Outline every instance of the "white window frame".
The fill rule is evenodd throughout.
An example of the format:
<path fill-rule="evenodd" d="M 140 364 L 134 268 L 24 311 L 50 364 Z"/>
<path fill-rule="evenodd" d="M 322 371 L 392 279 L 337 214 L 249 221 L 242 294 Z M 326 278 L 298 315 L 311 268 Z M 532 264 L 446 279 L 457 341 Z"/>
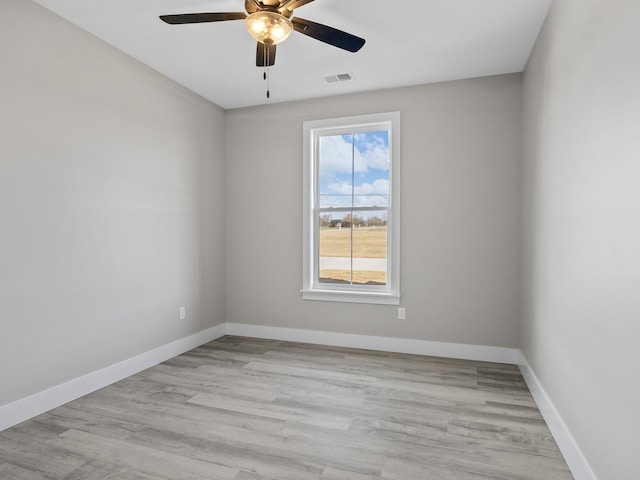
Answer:
<path fill-rule="evenodd" d="M 390 112 L 377 114 L 309 121 L 303 123 L 303 143 L 304 147 L 303 184 L 303 278 L 302 298 L 308 300 L 395 305 L 400 305 L 400 112 Z M 330 134 L 358 133 L 381 129 L 381 124 L 389 128 L 390 178 L 389 206 L 375 209 L 387 211 L 387 285 L 353 285 L 321 283 L 317 280 L 319 265 L 318 251 L 319 233 L 318 186 L 318 164 L 317 157 L 319 137 Z"/>

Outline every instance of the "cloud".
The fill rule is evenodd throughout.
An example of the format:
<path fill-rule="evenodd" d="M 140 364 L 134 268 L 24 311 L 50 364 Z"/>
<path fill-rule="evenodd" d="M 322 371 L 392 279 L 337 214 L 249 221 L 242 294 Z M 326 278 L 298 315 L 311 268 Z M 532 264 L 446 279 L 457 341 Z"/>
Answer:
<path fill-rule="evenodd" d="M 364 134 L 355 135 L 355 142 L 357 149 L 361 156 L 366 166 L 367 171 L 370 168 L 385 171 L 389 171 L 389 151 L 388 146 L 384 139 L 379 136 L 375 136 Z"/>
<path fill-rule="evenodd" d="M 355 194 L 369 194 L 388 195 L 389 191 L 389 181 L 385 179 L 377 179 L 372 183 L 364 183 L 355 186 Z"/>
<path fill-rule="evenodd" d="M 388 147 L 382 138 L 365 134 L 355 135 L 354 145 L 349 137 L 337 136 L 325 136 L 320 138 L 320 152 L 321 156 L 320 167 L 320 181 L 329 181 L 341 174 L 350 174 L 352 170 L 352 159 L 354 174 L 364 174 L 373 169 L 383 171 L 389 171 L 389 154 Z"/>
<path fill-rule="evenodd" d="M 371 183 L 363 183 L 352 188 L 351 182 L 335 182 L 327 184 L 327 194 L 322 196 L 321 203 L 321 207 L 336 206 L 350 206 L 352 200 L 351 195 L 355 193 L 354 202 L 354 206 L 387 206 L 389 201 L 388 199 L 389 191 L 389 181 L 384 179 L 378 179 Z"/>
<path fill-rule="evenodd" d="M 384 195 L 388 195 L 389 191 L 389 181 L 385 179 L 377 179 L 372 183 L 363 183 L 359 185 L 356 185 L 353 191 L 356 195 L 368 195 L 373 194 Z M 352 187 L 350 182 L 335 182 L 327 185 L 327 189 L 329 193 L 348 195 L 352 194 Z"/>

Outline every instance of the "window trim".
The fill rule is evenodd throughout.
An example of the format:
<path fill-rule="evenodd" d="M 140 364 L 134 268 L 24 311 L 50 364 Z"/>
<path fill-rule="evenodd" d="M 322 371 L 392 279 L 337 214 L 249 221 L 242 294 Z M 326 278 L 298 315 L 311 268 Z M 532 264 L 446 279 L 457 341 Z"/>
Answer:
<path fill-rule="evenodd" d="M 376 114 L 364 115 L 309 121 L 303 123 L 303 244 L 303 278 L 302 299 L 309 300 L 396 305 L 400 305 L 400 111 Z M 319 229 L 315 220 L 315 209 L 317 182 L 316 144 L 315 138 L 320 134 L 366 131 L 370 128 L 378 128 L 382 123 L 390 126 L 389 148 L 391 160 L 390 171 L 390 207 L 375 208 L 378 210 L 388 210 L 387 221 L 388 238 L 387 251 L 387 286 L 370 286 L 325 284 L 319 285 L 314 281 L 318 267 L 317 246 Z"/>

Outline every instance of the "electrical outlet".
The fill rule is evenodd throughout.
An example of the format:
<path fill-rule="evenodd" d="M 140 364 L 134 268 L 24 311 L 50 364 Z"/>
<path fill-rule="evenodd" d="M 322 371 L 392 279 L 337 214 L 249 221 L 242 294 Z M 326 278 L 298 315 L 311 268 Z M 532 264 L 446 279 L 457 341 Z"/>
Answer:
<path fill-rule="evenodd" d="M 183 306 L 179 308 L 179 318 L 180 320 L 184 320 L 186 317 L 186 307 Z"/>
<path fill-rule="evenodd" d="M 403 320 L 406 319 L 406 308 L 402 307 L 399 307 L 398 310 L 398 318 L 399 320 Z"/>

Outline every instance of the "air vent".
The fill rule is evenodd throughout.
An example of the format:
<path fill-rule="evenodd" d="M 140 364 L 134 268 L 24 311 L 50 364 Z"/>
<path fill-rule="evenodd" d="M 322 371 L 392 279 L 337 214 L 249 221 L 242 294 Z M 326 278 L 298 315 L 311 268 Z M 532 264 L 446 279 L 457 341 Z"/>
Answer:
<path fill-rule="evenodd" d="M 334 83 L 348 81 L 353 79 L 349 73 L 344 73 L 342 74 L 332 75 L 328 75 L 323 78 L 329 83 Z"/>

